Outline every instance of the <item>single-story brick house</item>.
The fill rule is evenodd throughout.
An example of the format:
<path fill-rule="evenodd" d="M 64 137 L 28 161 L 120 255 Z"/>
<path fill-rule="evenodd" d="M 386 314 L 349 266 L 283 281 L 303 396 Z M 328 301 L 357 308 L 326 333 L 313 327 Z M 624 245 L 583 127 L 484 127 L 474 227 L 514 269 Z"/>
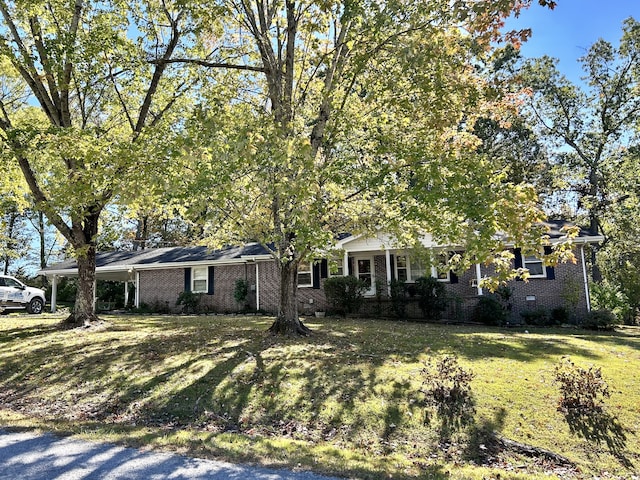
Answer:
<path fill-rule="evenodd" d="M 266 248 L 256 242 L 212 252 L 205 247 L 177 247 L 150 249 L 133 252 L 107 252 L 97 254 L 96 279 L 123 281 L 127 298 L 130 284 L 135 285 L 135 306 L 145 305 L 177 311 L 176 300 L 183 290 L 202 294 L 200 307 L 211 312 L 235 312 L 240 308 L 233 296 L 236 280 L 243 279 L 250 285 L 247 301 L 250 309 L 270 313 L 276 313 L 279 281 L 277 266 Z M 337 250 L 343 253 L 340 258 L 329 263 L 326 258 L 300 265 L 298 277 L 299 312 L 305 316 L 328 308 L 322 286 L 326 278 L 336 275 L 354 275 L 370 285 L 366 295 L 372 299 L 364 305 L 363 314 L 379 312 L 388 295 L 388 284 L 395 278 L 411 284 L 418 277 L 430 274 L 446 284 L 447 292 L 457 299 L 456 315 L 466 317 L 480 297 L 488 293 L 480 287 L 480 280 L 491 273 L 483 264 L 464 272 L 438 272 L 434 267 L 428 272 L 404 250 L 391 247 L 393 243 L 387 235 L 375 237 L 346 236 L 337 243 Z M 553 268 L 544 265 L 541 259 L 522 255 L 518 249 L 514 249 L 514 268 L 528 268 L 530 274 L 528 281 L 514 281 L 509 284 L 512 289 L 512 316 L 517 317 L 523 310 L 544 308 L 548 310 L 565 305 L 569 292 L 574 297 L 576 315 L 582 316 L 590 310 L 590 306 L 584 250 L 585 245 L 602 241 L 602 237 L 582 232 L 573 240 L 576 263 L 561 264 Z M 59 277 L 77 277 L 77 266 L 73 259 L 47 268 L 40 272 L 52 279 L 52 310 L 56 309 L 56 285 Z M 550 243 L 559 242 L 564 237 L 563 222 L 548 222 Z M 426 236 L 423 242 L 427 247 L 442 248 Z"/>

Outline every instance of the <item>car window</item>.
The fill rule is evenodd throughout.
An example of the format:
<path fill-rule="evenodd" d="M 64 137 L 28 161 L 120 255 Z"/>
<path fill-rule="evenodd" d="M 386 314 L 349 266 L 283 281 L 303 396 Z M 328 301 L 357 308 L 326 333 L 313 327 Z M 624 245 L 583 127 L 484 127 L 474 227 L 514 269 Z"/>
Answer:
<path fill-rule="evenodd" d="M 0 287 L 6 286 L 5 285 L 5 279 L 2 277 L 0 277 Z"/>
<path fill-rule="evenodd" d="M 5 278 L 5 286 L 12 287 L 16 287 L 18 288 L 22 287 L 22 284 L 15 280 L 10 278 Z"/>

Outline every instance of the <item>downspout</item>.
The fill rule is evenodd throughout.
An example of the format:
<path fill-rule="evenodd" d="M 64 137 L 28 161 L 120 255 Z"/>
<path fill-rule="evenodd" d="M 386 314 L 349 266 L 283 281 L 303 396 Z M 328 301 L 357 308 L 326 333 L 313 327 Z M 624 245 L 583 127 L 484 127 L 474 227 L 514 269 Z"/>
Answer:
<path fill-rule="evenodd" d="M 585 259 L 584 248 L 584 243 L 581 247 L 581 258 L 583 273 L 583 277 L 585 292 L 586 304 L 587 308 L 587 312 L 590 312 L 591 310 L 590 296 L 588 282 L 588 278 Z"/>
<path fill-rule="evenodd" d="M 259 272 L 259 263 L 257 260 L 255 263 L 256 289 L 256 311 L 260 311 L 260 293 Z"/>
<path fill-rule="evenodd" d="M 478 296 L 483 296 L 483 290 L 480 283 L 482 279 L 481 265 L 480 264 L 476 264 L 476 270 L 477 292 Z"/>
<path fill-rule="evenodd" d="M 140 307 L 140 276 L 138 271 L 135 271 L 135 307 L 138 308 Z"/>

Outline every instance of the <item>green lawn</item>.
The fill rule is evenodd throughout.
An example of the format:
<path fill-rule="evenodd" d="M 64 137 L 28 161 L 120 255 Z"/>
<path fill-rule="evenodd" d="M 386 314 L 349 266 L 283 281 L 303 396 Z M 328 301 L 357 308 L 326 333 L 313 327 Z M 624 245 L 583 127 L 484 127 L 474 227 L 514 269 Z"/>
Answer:
<path fill-rule="evenodd" d="M 275 338 L 265 333 L 272 320 L 266 317 L 184 316 L 108 316 L 105 328 L 79 331 L 57 331 L 56 324 L 62 317 L 12 315 L 0 317 L 0 425 L 78 433 L 91 438 L 170 449 L 198 456 L 305 469 L 347 477 L 379 479 L 441 478 L 445 479 L 536 478 L 630 478 L 640 467 L 640 328 L 629 327 L 605 334 L 575 330 L 525 330 L 424 324 L 376 320 L 308 319 L 315 334 L 309 338 L 291 339 Z M 463 368 L 475 374 L 471 384 L 476 408 L 472 423 L 457 429 L 443 430 L 437 416 L 425 426 L 425 410 L 420 406 L 423 362 L 455 354 Z M 554 366 L 565 356 L 581 367 L 600 366 L 611 391 L 604 414 L 596 421 L 569 422 L 557 408 L 560 390 L 553 380 Z M 560 465 L 543 456 L 524 456 L 520 451 L 496 448 L 488 432 L 569 458 L 573 465 Z"/>

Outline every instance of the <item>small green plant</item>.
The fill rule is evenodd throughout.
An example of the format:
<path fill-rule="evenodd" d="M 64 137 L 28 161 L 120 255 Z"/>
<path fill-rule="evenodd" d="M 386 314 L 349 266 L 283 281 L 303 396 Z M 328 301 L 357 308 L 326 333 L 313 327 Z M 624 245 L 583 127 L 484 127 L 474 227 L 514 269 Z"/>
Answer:
<path fill-rule="evenodd" d="M 471 382 L 474 376 L 471 372 L 465 370 L 459 364 L 457 356 L 453 355 L 446 355 L 436 361 L 425 362 L 424 367 L 420 373 L 423 380 L 420 391 L 423 395 L 421 404 L 425 409 L 425 423 L 429 423 L 433 417 L 432 412 L 435 413 L 440 422 L 441 434 L 447 435 L 451 432 L 471 423 L 475 410 L 471 386 Z"/>
<path fill-rule="evenodd" d="M 201 294 L 196 293 L 189 291 L 184 291 L 180 293 L 176 302 L 176 305 L 183 305 L 183 313 L 197 313 L 199 309 L 199 305 L 201 300 Z"/>
<path fill-rule="evenodd" d="M 415 281 L 416 292 L 418 299 L 418 304 L 423 314 L 424 318 L 435 320 L 440 319 L 442 314 L 446 309 L 447 305 L 446 289 L 443 283 L 432 277 L 420 277 Z"/>
<path fill-rule="evenodd" d="M 600 368 L 591 367 L 587 369 L 576 366 L 568 357 L 564 357 L 555 367 L 555 381 L 559 386 L 561 394 L 558 404 L 558 410 L 566 414 L 591 415 L 600 414 L 604 408 L 604 398 L 610 397 L 608 386 L 602 376 Z"/>
<path fill-rule="evenodd" d="M 234 296 L 234 300 L 244 308 L 245 308 L 246 298 L 247 300 L 249 289 L 249 284 L 247 280 L 243 279 L 237 279 L 235 282 L 233 296 Z"/>
<path fill-rule="evenodd" d="M 615 315 L 610 310 L 604 309 L 593 310 L 588 313 L 583 322 L 583 327 L 588 329 L 599 330 L 610 330 L 616 327 L 619 323 L 619 322 Z"/>
<path fill-rule="evenodd" d="M 344 316 L 357 312 L 361 307 L 367 287 L 366 283 L 362 281 L 354 276 L 338 276 L 328 278 L 324 284 L 324 289 L 327 300 L 335 312 Z"/>
<path fill-rule="evenodd" d="M 478 302 L 474 308 L 473 315 L 474 320 L 487 325 L 502 325 L 506 320 L 507 314 L 500 301 L 492 295 L 487 295 L 479 298 Z"/>

